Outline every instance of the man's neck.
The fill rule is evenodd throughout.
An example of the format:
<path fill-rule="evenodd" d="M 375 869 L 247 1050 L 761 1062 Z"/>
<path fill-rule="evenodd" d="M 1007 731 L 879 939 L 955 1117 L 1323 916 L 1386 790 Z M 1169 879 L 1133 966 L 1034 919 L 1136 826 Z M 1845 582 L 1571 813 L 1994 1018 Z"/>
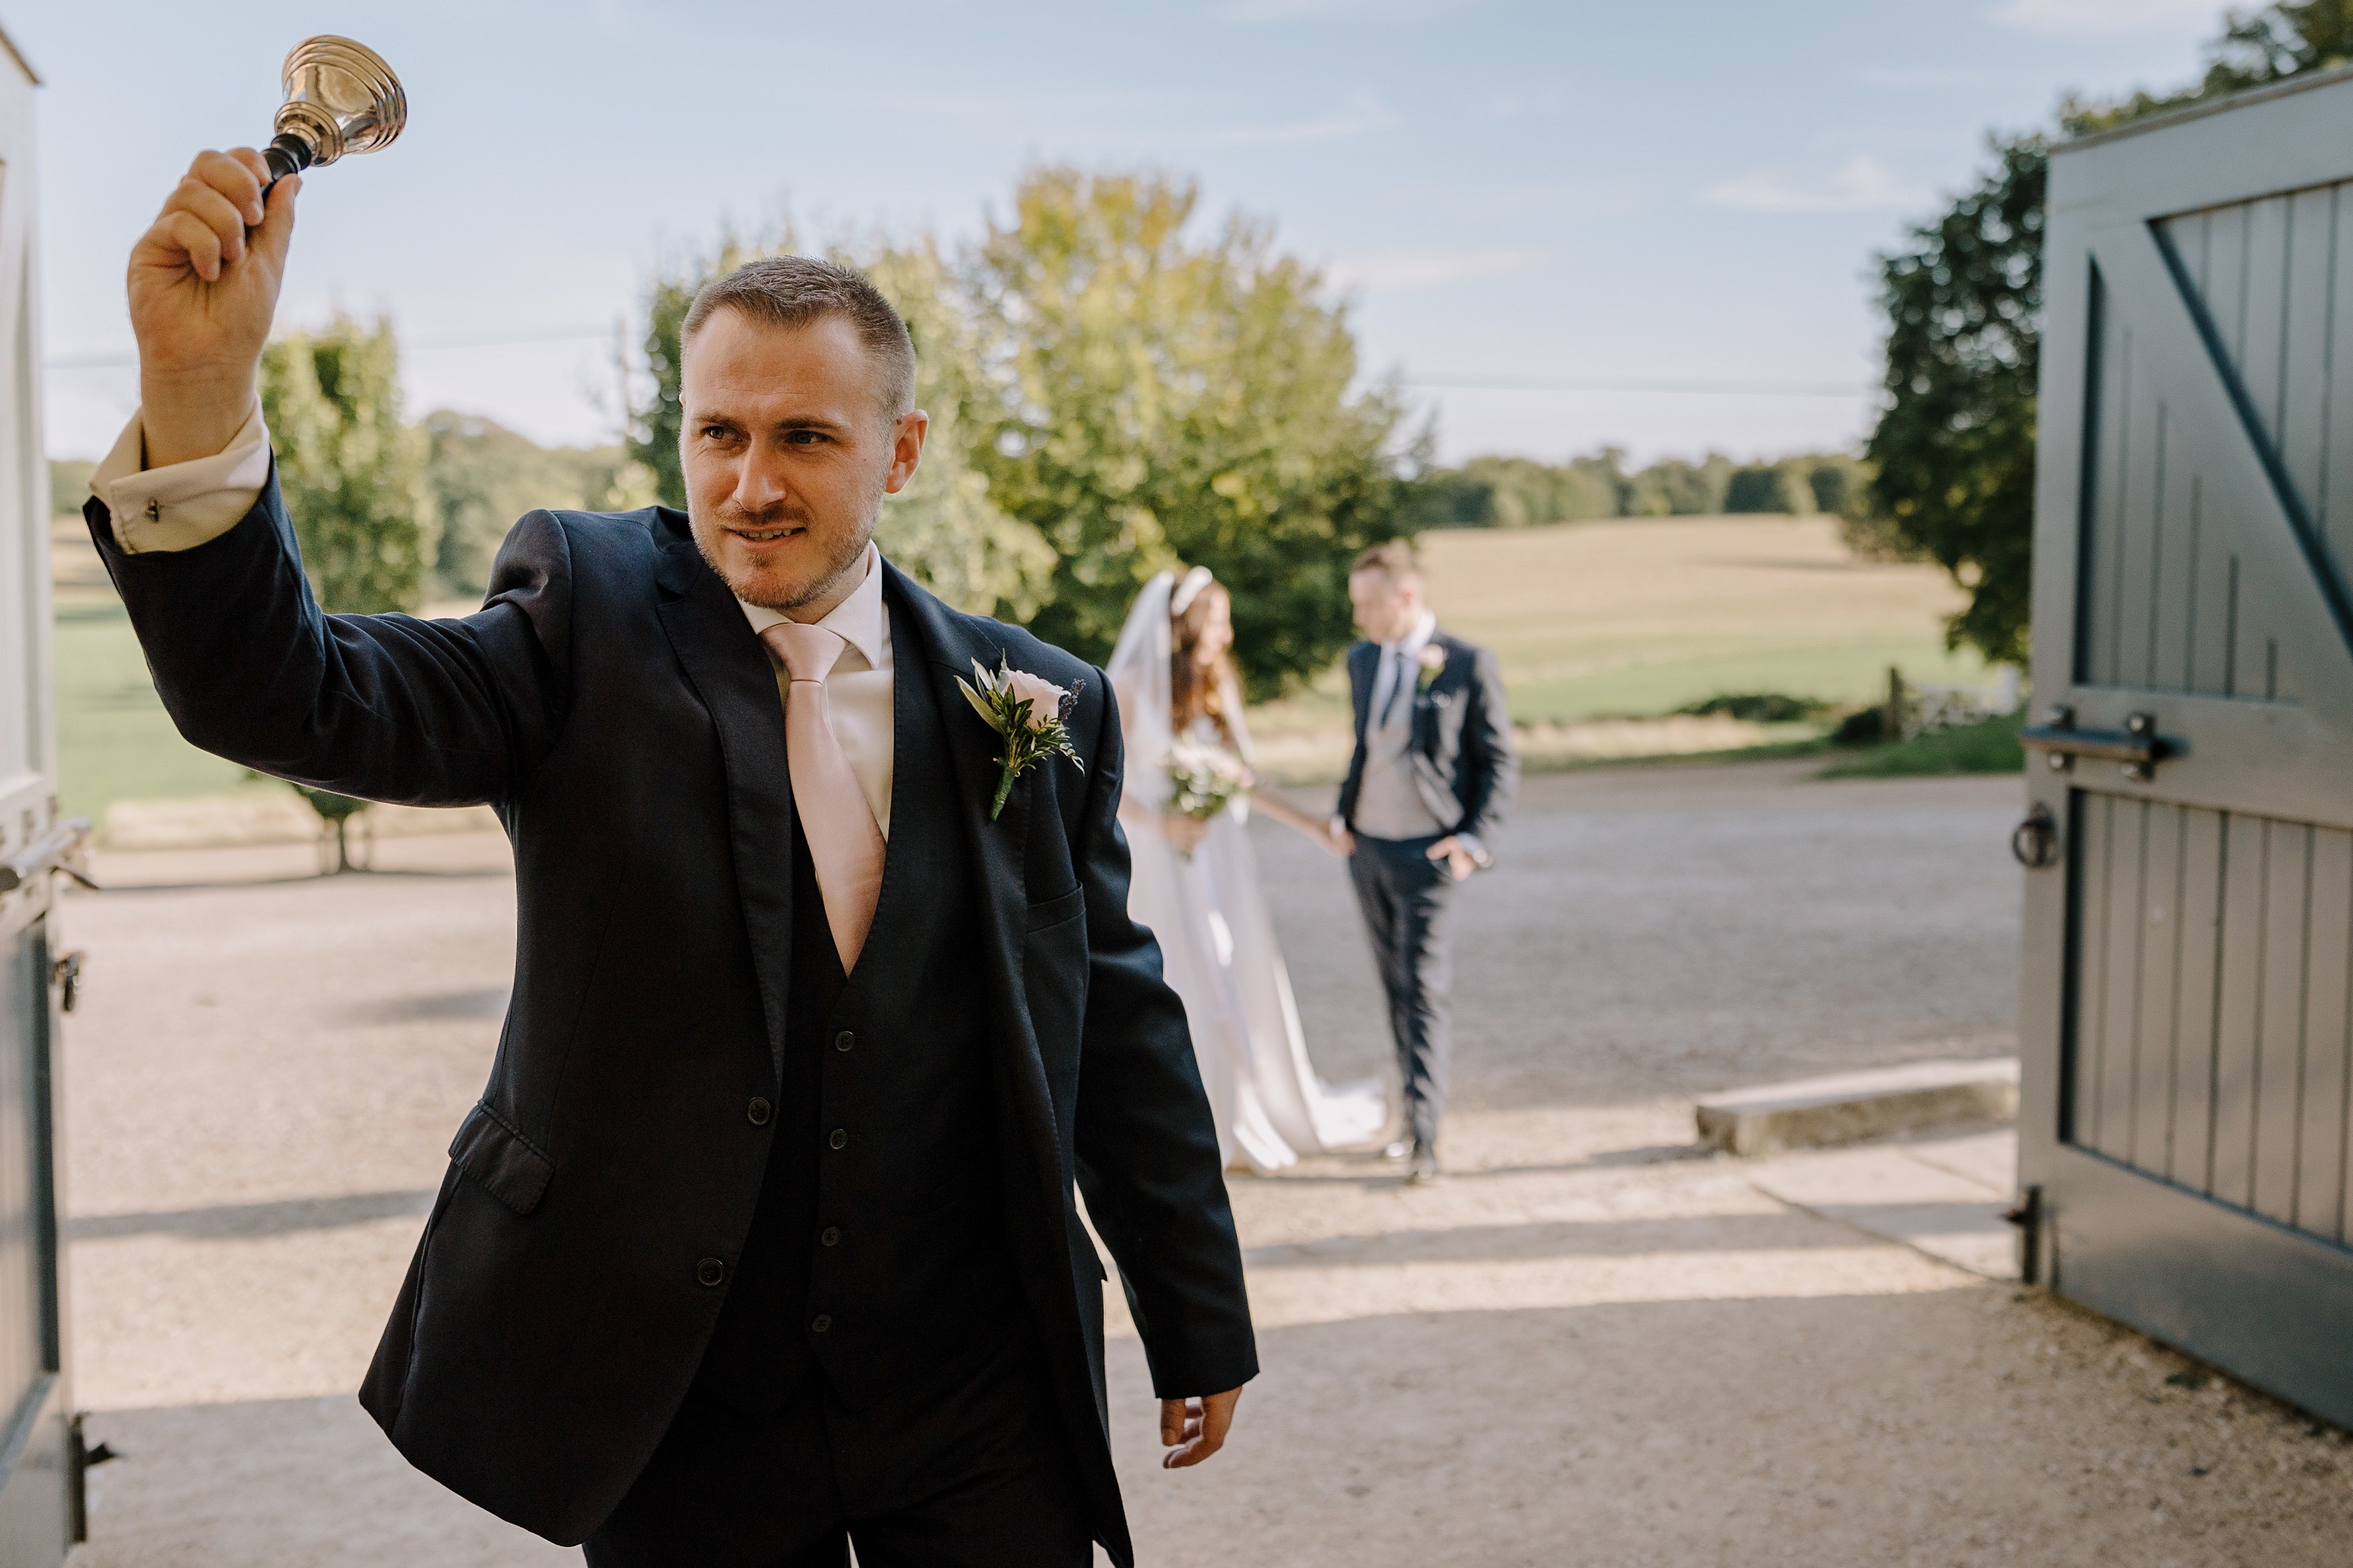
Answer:
<path fill-rule="evenodd" d="M 842 605 L 863 585 L 868 573 L 872 570 L 874 552 L 871 544 L 862 547 L 849 566 L 840 573 L 817 595 L 795 606 L 779 608 L 778 612 L 788 619 L 800 624 L 814 624 L 821 621 Z"/>

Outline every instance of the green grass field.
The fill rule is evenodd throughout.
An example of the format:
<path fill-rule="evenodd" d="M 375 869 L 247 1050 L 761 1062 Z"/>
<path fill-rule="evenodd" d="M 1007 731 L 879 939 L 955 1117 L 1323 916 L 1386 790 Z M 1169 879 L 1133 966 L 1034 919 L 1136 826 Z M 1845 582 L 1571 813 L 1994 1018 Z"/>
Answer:
<path fill-rule="evenodd" d="M 1518 720 L 1525 722 L 1664 713 L 1719 693 L 1777 691 L 1838 703 L 1867 702 L 1882 691 L 1891 664 L 1916 681 L 1971 681 L 1983 676 L 1975 658 L 1944 650 L 1941 621 L 1959 604 L 1959 592 L 1935 568 L 1854 562 L 1828 518 L 1748 517 L 1616 521 L 1513 531 L 1461 531 L 1425 536 L 1433 601 L 1449 628 L 1497 648 Z M 62 521 L 54 536 L 61 794 L 68 810 L 100 819 L 113 800 L 177 798 L 280 788 L 186 745 L 162 710 L 126 618 L 75 519 Z M 1345 684 L 1335 669 L 1308 691 L 1261 711 L 1256 722 L 1269 734 L 1345 725 Z"/>

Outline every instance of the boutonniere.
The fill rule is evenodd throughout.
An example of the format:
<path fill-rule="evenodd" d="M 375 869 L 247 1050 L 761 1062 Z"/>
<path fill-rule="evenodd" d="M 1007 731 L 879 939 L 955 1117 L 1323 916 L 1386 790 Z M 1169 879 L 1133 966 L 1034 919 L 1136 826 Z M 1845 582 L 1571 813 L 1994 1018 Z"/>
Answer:
<path fill-rule="evenodd" d="M 1417 694 L 1427 694 L 1439 678 L 1447 661 L 1446 649 L 1433 643 L 1424 645 L 1418 656 Z"/>
<path fill-rule="evenodd" d="M 1077 695 L 1033 674 L 1011 669 L 1008 661 L 1001 658 L 999 670 L 994 676 L 976 660 L 972 661 L 977 686 L 958 676 L 957 684 L 981 719 L 1004 739 L 1004 752 L 997 760 L 1003 772 L 988 813 L 991 822 L 998 818 L 1017 778 L 1040 761 L 1058 754 L 1084 771 L 1064 722 Z"/>

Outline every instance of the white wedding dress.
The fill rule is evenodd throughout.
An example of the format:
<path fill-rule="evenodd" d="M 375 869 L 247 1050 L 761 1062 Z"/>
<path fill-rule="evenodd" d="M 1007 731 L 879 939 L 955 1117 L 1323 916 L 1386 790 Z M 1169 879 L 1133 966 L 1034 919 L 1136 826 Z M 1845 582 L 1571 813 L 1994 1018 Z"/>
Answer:
<path fill-rule="evenodd" d="M 1294 1164 L 1301 1154 L 1362 1145 L 1377 1137 L 1388 1117 L 1385 1093 L 1378 1080 L 1335 1087 L 1321 1081 L 1310 1062 L 1287 973 L 1266 907 L 1246 826 L 1247 796 L 1211 820 L 1204 841 L 1188 858 L 1166 837 L 1158 820 L 1172 789 L 1166 771 L 1172 734 L 1170 602 L 1175 578 L 1165 572 L 1146 585 L 1133 607 L 1107 669 L 1120 702 L 1125 754 L 1123 815 L 1134 860 L 1129 911 L 1158 937 L 1168 981 L 1183 1001 L 1226 1164 L 1239 1157 L 1261 1173 Z M 1192 740 L 1220 745 L 1225 738 L 1205 721 Z M 1248 739 L 1237 714 L 1234 733 L 1247 763 Z"/>

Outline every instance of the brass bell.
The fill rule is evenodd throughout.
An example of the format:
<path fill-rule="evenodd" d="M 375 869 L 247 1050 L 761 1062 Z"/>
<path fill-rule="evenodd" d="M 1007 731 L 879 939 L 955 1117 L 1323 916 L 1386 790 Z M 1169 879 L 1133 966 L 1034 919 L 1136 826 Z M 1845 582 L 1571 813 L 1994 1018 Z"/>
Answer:
<path fill-rule="evenodd" d="M 301 170 L 333 163 L 344 155 L 375 151 L 394 142 L 406 124 L 406 99 L 397 77 L 377 54 L 352 39 L 333 36 L 316 36 L 299 42 L 288 55 L 281 74 L 286 100 L 274 120 L 276 135 L 263 154 L 272 174 L 272 182 Z"/>

